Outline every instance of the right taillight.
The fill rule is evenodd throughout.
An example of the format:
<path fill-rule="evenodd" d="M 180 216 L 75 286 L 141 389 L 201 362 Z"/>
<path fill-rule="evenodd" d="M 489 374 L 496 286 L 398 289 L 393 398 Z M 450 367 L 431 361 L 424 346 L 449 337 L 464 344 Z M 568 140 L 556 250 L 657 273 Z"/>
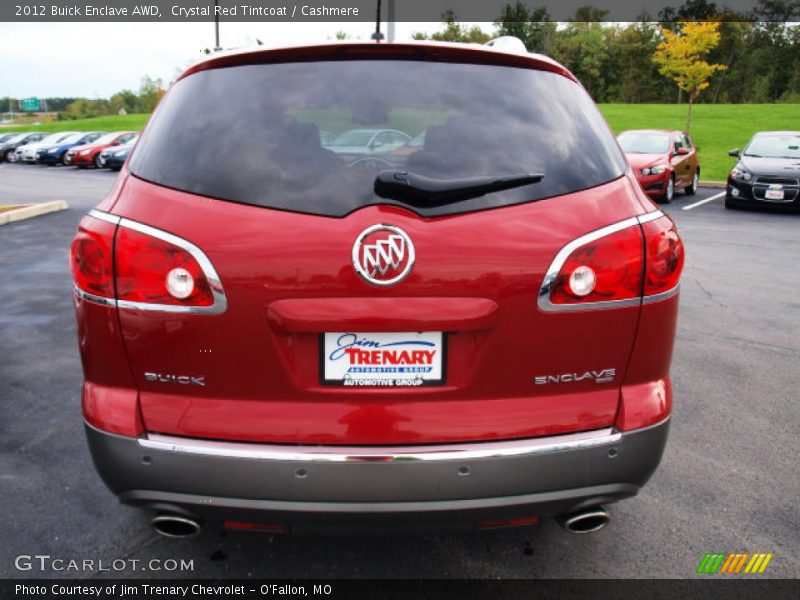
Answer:
<path fill-rule="evenodd" d="M 553 283 L 550 295 L 550 302 L 555 305 L 574 305 L 593 304 L 599 302 L 620 302 L 641 297 L 643 264 L 642 234 L 637 224 L 603 236 L 580 245 L 569 253 L 561 266 Z"/>
<path fill-rule="evenodd" d="M 220 280 L 209 260 L 202 251 L 190 242 L 164 231 L 133 221 L 93 210 L 82 220 L 73 243 L 70 257 L 76 293 L 85 299 L 126 308 L 175 312 L 218 313 L 226 309 L 226 300 Z"/>
<path fill-rule="evenodd" d="M 538 303 L 540 308 L 547 311 L 578 310 L 596 308 L 608 308 L 637 305 L 644 299 L 676 290 L 683 264 L 683 247 L 673 222 L 659 210 L 641 217 L 630 218 L 595 231 L 573 241 L 560 251 L 548 270 L 540 290 Z"/>
<path fill-rule="evenodd" d="M 666 216 L 642 224 L 645 240 L 645 256 L 646 264 L 644 292 L 644 296 L 651 296 L 671 291 L 677 287 L 684 262 L 684 251 L 682 242 L 672 221 Z"/>

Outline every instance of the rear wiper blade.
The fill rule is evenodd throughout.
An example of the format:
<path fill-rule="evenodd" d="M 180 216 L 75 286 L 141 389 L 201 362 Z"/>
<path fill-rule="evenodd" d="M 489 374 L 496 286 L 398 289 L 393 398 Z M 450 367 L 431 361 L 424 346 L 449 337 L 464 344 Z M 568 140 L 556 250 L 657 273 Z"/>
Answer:
<path fill-rule="evenodd" d="M 374 192 L 382 197 L 398 200 L 418 207 L 430 207 L 448 204 L 483 195 L 492 192 L 501 191 L 539 182 L 544 178 L 544 174 L 522 174 L 451 179 L 436 179 L 405 171 L 383 170 L 377 176 L 374 183 Z"/>

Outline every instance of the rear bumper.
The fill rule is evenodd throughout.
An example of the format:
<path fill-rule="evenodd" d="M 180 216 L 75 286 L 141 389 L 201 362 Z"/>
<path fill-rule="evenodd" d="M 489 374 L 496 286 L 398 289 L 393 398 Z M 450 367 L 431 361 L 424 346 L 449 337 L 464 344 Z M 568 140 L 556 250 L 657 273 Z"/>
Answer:
<path fill-rule="evenodd" d="M 276 524 L 291 532 L 325 532 L 399 529 L 474 529 L 483 521 L 557 515 L 634 496 L 656 469 L 665 447 L 669 423 L 668 419 L 656 425 L 631 432 L 606 430 L 525 440 L 440 446 L 349 448 L 214 442 L 155 435 L 140 439 L 107 433 L 86 424 L 86 431 L 95 466 L 108 487 L 125 503 L 212 521 L 229 520 Z"/>

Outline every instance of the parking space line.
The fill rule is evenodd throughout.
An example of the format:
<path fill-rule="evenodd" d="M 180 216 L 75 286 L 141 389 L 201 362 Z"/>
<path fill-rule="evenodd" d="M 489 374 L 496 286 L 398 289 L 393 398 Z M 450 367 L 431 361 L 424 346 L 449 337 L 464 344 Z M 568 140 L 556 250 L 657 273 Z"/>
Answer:
<path fill-rule="evenodd" d="M 689 205 L 682 207 L 682 210 L 686 211 L 702 205 L 712 201 L 725 195 L 726 191 L 724 191 L 710 197 Z"/>

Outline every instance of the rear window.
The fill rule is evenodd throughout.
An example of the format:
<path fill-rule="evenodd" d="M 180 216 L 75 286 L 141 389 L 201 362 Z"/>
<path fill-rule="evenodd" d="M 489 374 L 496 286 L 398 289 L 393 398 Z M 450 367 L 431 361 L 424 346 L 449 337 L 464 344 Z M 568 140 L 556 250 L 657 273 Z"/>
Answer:
<path fill-rule="evenodd" d="M 607 127 L 586 92 L 571 80 L 553 73 L 522 68 L 399 60 L 349 60 L 249 65 L 201 71 L 176 83 L 162 102 L 134 152 L 130 168 L 135 176 L 166 187 L 236 202 L 319 215 L 342 216 L 369 204 L 405 204 L 378 196 L 374 190 L 375 175 L 384 170 L 407 171 L 438 180 L 543 172 L 541 182 L 444 205 L 410 209 L 425 216 L 451 214 L 548 198 L 600 185 L 623 175 L 626 163 Z"/>

